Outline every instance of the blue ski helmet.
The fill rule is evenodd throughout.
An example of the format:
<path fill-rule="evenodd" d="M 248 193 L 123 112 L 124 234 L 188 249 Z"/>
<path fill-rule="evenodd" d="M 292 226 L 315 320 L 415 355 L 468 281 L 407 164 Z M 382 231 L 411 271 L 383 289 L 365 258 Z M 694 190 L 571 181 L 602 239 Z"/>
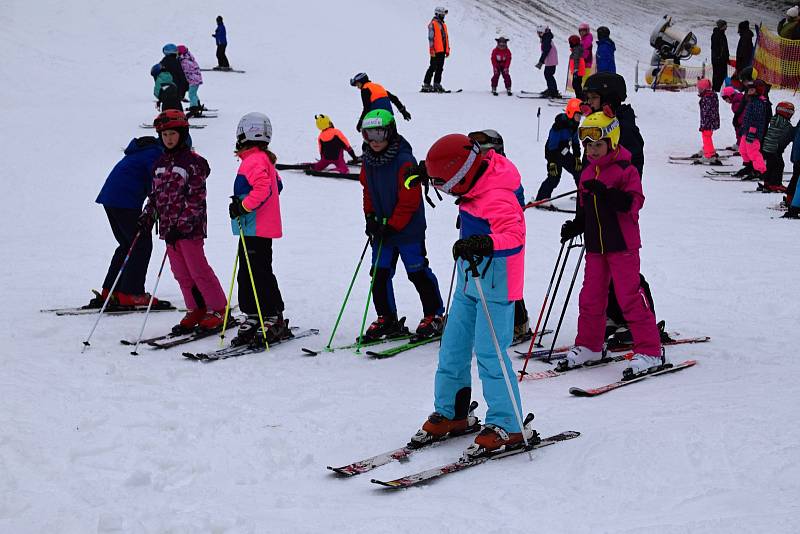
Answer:
<path fill-rule="evenodd" d="M 160 63 L 156 63 L 158 64 L 153 65 L 150 71 L 151 76 L 155 78 L 161 73 L 162 69 L 162 67 Z"/>
<path fill-rule="evenodd" d="M 176 55 L 178 54 L 178 50 L 177 46 L 173 43 L 168 43 L 163 46 L 162 51 L 165 55 Z"/>

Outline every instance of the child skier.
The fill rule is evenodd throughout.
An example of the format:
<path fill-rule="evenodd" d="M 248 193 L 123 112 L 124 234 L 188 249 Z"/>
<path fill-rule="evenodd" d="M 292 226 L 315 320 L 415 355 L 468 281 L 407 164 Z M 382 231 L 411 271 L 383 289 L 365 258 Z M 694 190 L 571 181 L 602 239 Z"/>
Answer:
<path fill-rule="evenodd" d="M 311 165 L 311 169 L 318 171 L 322 171 L 330 165 L 334 166 L 337 172 L 345 174 L 350 172 L 343 155 L 345 151 L 349 154 L 352 160 L 358 160 L 357 156 L 348 139 L 339 129 L 335 128 L 330 118 L 322 113 L 315 116 L 316 125 L 320 131 L 318 138 L 318 145 L 320 156 L 320 160 Z"/>
<path fill-rule="evenodd" d="M 503 138 L 496 130 L 489 129 L 480 131 L 470 132 L 467 137 L 479 144 L 481 154 L 487 154 L 489 150 L 493 150 L 501 156 L 506 157 Z M 529 327 L 529 318 L 524 300 L 521 298 L 515 302 L 514 317 L 514 333 L 511 345 L 515 345 L 531 338 L 532 333 Z M 515 194 L 520 205 L 523 208 L 526 202 L 524 189 L 521 183 Z"/>
<path fill-rule="evenodd" d="M 732 123 L 734 130 L 735 137 L 738 139 L 737 131 L 739 131 L 743 117 L 744 108 L 743 101 L 744 96 L 732 86 L 726 86 L 721 90 L 720 95 L 723 100 L 731 106 L 731 110 L 733 114 Z"/>
<path fill-rule="evenodd" d="M 702 156 L 701 163 L 709 165 L 722 165 L 715 148 L 713 141 L 713 132 L 720 127 L 719 103 L 717 95 L 712 88 L 711 81 L 705 78 L 703 78 L 697 81 L 697 89 L 699 98 L 700 120 L 700 125 L 699 129 L 702 137 Z"/>
<path fill-rule="evenodd" d="M 741 176 L 742 180 L 758 180 L 766 170 L 766 165 L 761 150 L 761 143 L 763 139 L 771 110 L 766 96 L 767 90 L 767 85 L 763 80 L 757 79 L 746 86 L 747 99 L 742 121 L 742 125 L 739 131 L 739 152 L 742 158 L 744 166 L 743 171 L 750 169 L 748 174 Z"/>
<path fill-rule="evenodd" d="M 536 30 L 540 40 L 541 54 L 536 66 L 537 69 L 541 69 L 544 65 L 544 75 L 548 89 L 540 93 L 540 96 L 551 98 L 561 98 L 561 95 L 557 87 L 557 83 L 554 75 L 558 64 L 558 59 L 557 50 L 553 41 L 553 35 L 549 27 L 545 25 L 538 25 Z"/>
<path fill-rule="evenodd" d="M 787 188 L 782 185 L 784 166 L 784 159 L 783 154 L 786 148 L 792 141 L 795 135 L 795 129 L 790 122 L 795 110 L 793 103 L 784 101 L 777 104 L 775 114 L 771 119 L 763 142 L 762 151 L 766 165 L 766 172 L 763 176 L 763 183 L 759 185 L 759 189 L 765 192 L 785 192 Z"/>
<path fill-rule="evenodd" d="M 188 93 L 190 104 L 188 109 L 187 118 L 195 117 L 201 115 L 202 109 L 197 94 L 199 87 L 203 82 L 200 68 L 194 57 L 185 45 L 178 45 L 178 57 L 188 83 Z"/>
<path fill-rule="evenodd" d="M 568 101 L 564 112 L 557 115 L 549 132 L 545 147 L 545 158 L 547 162 L 547 176 L 540 186 L 535 199 L 536 201 L 550 198 L 554 190 L 560 182 L 562 170 L 566 169 L 574 177 L 576 184 L 582 169 L 580 142 L 577 134 L 580 121 L 582 117 L 581 108 L 581 99 L 573 98 Z"/>
<path fill-rule="evenodd" d="M 239 266 L 237 279 L 239 307 L 247 316 L 232 341 L 232 345 L 242 345 L 263 340 L 270 343 L 292 336 L 283 317 L 284 305 L 281 293 L 272 266 L 272 241 L 282 236 L 282 230 L 279 195 L 283 185 L 274 166 L 277 157 L 268 149 L 272 134 L 271 120 L 264 114 L 254 112 L 247 114 L 240 119 L 236 132 L 236 154 L 242 160 L 233 185 L 234 197 L 229 206 L 233 234 L 239 236 L 241 231 L 243 237 L 238 244 Z M 264 331 L 260 329 L 263 320 Z"/>
<path fill-rule="evenodd" d="M 424 315 L 415 332 L 420 339 L 438 336 L 442 333 L 444 308 L 436 277 L 429 266 L 425 246 L 425 234 L 426 224 L 421 185 L 405 188 L 406 171 L 416 164 L 410 144 L 397 132 L 395 117 L 384 109 L 369 111 L 362 122 L 363 158 L 360 180 L 363 187 L 363 206 L 366 222 L 366 234 L 372 238 L 373 301 L 378 317 L 365 332 L 362 341 L 369 341 L 401 334 L 406 329 L 397 316 L 392 280 L 398 258 L 402 259 L 409 279 L 414 285 L 421 299 Z"/>
<path fill-rule="evenodd" d="M 148 233 L 158 219 L 160 236 L 166 243 L 171 269 L 180 287 L 188 310 L 185 316 L 173 330 L 177 332 L 185 332 L 197 327 L 213 331 L 222 327 L 227 298 L 204 253 L 204 240 L 206 236 L 206 180 L 210 172 L 208 162 L 191 149 L 188 129 L 189 123 L 182 111 L 168 110 L 160 114 L 153 122 L 166 150 L 154 164 L 152 188 L 140 219 L 140 227 Z M 203 304 L 198 303 L 191 290 L 196 286 L 202 296 Z"/>
<path fill-rule="evenodd" d="M 576 98 L 583 100 L 583 79 L 587 72 L 583 48 L 580 37 L 576 35 L 571 35 L 568 40 L 569 45 L 571 52 L 569 62 L 569 70 L 571 78 L 571 84 Z"/>
<path fill-rule="evenodd" d="M 622 377 L 628 379 L 658 369 L 667 364 L 661 348 L 659 331 L 640 284 L 639 269 L 639 249 L 641 245 L 639 232 L 638 215 L 644 201 L 640 177 L 630 160 L 630 152 L 619 145 L 620 129 L 618 120 L 602 112 L 595 112 L 587 117 L 578 131 L 589 163 L 581 174 L 578 190 L 579 204 L 575 219 L 565 222 L 561 230 L 562 242 L 584 233 L 586 248 L 584 283 L 579 298 L 578 331 L 574 346 L 558 365 L 562 369 L 577 367 L 604 358 L 604 332 L 609 283 L 613 280 L 615 293 L 633 337 L 634 355 Z"/>
<path fill-rule="evenodd" d="M 529 444 L 537 442 L 538 435 L 528 427 L 522 429 L 517 414 L 522 414 L 518 387 L 506 351 L 511 341 L 515 301 L 522 298 L 524 278 L 525 219 L 515 194 L 520 185 L 520 175 L 513 163 L 492 150 L 482 155 L 477 143 L 462 134 L 449 134 L 436 141 L 428 152 L 425 162 L 426 172 L 435 188 L 458 198 L 461 237 L 453 245 L 453 255 L 458 267 L 457 282 L 440 350 L 435 382 L 434 411 L 411 440 L 410 446 L 417 446 L 469 431 L 476 426 L 477 420 L 468 414 L 471 394 L 471 360 L 474 351 L 478 361 L 478 370 L 487 406 L 486 424 L 464 454 L 472 457 L 483 456 L 523 446 L 525 433 Z M 473 266 L 480 275 L 484 302 L 479 294 Z M 499 355 L 493 341 L 495 335 L 499 346 Z M 484 311 L 483 304 L 488 308 L 489 318 Z M 499 358 L 505 368 L 505 379 Z"/>
<path fill-rule="evenodd" d="M 586 76 L 591 74 L 593 63 L 593 36 L 590 30 L 589 24 L 584 22 L 579 25 L 578 32 L 583 50 L 583 57 L 587 71 Z"/>
<path fill-rule="evenodd" d="M 186 77 L 178 57 L 178 46 L 172 43 L 166 43 L 162 49 L 164 56 L 160 62 L 162 68 L 170 73 L 177 88 L 179 98 L 183 100 L 189 87 Z"/>
<path fill-rule="evenodd" d="M 114 236 L 118 243 L 102 286 L 102 293 L 91 301 L 87 307 L 101 307 L 109 295 L 110 290 L 136 235 L 142 206 L 151 188 L 153 165 L 164 150 L 158 138 L 147 136 L 132 139 L 125 150 L 125 156 L 116 164 L 107 178 L 96 200 L 104 208 Z M 133 306 L 147 306 L 151 296 L 145 292 L 144 285 L 152 248 L 152 240 L 150 232 L 141 232 L 125 268 L 122 272 L 111 301 L 114 305 Z M 153 299 L 153 306 L 157 308 L 172 307 L 167 301 Z"/>
<path fill-rule="evenodd" d="M 616 49 L 614 41 L 610 37 L 610 28 L 603 26 L 597 27 L 597 34 L 598 38 L 597 42 L 596 63 L 596 72 L 609 72 L 616 73 L 615 56 Z"/>
<path fill-rule="evenodd" d="M 360 132 L 362 122 L 366 114 L 373 110 L 382 109 L 394 114 L 393 105 L 397 108 L 403 118 L 407 121 L 411 120 L 411 115 L 407 110 L 398 97 L 388 91 L 381 85 L 371 81 L 366 73 L 360 72 L 351 78 L 350 85 L 360 90 L 362 101 L 362 111 L 356 126 L 356 130 Z"/>
<path fill-rule="evenodd" d="M 497 43 L 491 54 L 491 61 L 493 69 L 493 75 L 491 79 L 491 91 L 493 95 L 497 96 L 497 87 L 500 75 L 502 75 L 507 95 L 512 96 L 511 85 L 511 79 L 509 71 L 512 55 L 507 45 L 508 39 L 502 36 L 495 39 Z"/>
<path fill-rule="evenodd" d="M 155 108 L 161 111 L 172 110 L 178 110 L 183 111 L 182 103 L 172 76 L 168 71 L 164 70 L 161 64 L 156 64 L 151 69 L 150 73 L 154 80 L 154 88 L 153 93 L 157 100 Z"/>

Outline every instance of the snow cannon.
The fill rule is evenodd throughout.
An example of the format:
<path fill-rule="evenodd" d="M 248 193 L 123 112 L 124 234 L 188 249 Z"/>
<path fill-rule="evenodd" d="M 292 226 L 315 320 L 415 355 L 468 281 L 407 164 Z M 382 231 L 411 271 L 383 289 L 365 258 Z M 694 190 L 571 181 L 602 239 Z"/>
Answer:
<path fill-rule="evenodd" d="M 665 15 L 656 26 L 650 36 L 650 44 L 655 50 L 650 63 L 655 66 L 666 60 L 684 60 L 700 53 L 701 49 L 697 45 L 697 38 L 692 32 L 688 32 L 675 28 L 672 24 L 672 19 L 669 15 Z"/>

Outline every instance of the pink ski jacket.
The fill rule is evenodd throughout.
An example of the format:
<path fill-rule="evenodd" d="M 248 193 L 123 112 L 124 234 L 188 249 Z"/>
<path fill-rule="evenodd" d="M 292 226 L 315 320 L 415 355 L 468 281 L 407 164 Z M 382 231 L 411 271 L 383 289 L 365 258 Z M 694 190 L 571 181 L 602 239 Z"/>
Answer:
<path fill-rule="evenodd" d="M 258 148 L 254 147 L 246 150 L 240 154 L 241 162 L 234 184 L 234 195 L 241 199 L 244 207 L 250 212 L 241 217 L 244 235 L 270 238 L 274 239 L 282 237 L 282 228 L 279 195 L 282 185 L 280 178 L 268 155 Z M 239 228 L 237 219 L 231 220 L 233 235 L 239 235 Z"/>

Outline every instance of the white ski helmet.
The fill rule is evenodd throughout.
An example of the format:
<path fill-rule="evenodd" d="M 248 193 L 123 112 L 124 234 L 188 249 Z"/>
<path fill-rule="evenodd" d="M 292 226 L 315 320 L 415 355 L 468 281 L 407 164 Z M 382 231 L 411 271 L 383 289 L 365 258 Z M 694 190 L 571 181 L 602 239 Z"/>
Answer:
<path fill-rule="evenodd" d="M 269 143 L 272 135 L 272 128 L 270 118 L 262 113 L 252 112 L 243 116 L 240 120 L 237 127 L 236 134 L 237 145 L 249 141 Z"/>
<path fill-rule="evenodd" d="M 440 7 L 436 7 L 434 11 L 434 15 L 438 17 L 442 17 L 448 13 L 448 11 L 446 8 L 439 6 Z"/>

